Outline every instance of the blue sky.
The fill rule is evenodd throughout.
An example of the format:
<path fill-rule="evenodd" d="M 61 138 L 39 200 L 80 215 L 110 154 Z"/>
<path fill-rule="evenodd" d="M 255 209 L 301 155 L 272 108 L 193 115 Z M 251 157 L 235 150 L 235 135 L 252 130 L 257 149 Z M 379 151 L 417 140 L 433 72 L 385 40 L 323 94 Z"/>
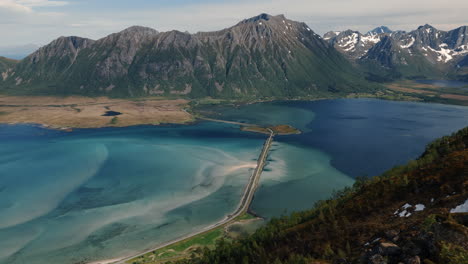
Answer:
<path fill-rule="evenodd" d="M 393 29 L 411 30 L 420 25 L 428 23 L 445 30 L 468 24 L 468 0 L 448 0 L 444 1 L 426 0 L 279 0 L 240 0 L 236 1 L 216 0 L 80 0 L 0 0 L 0 32 L 2 36 L 0 47 L 30 44 L 43 45 L 60 36 L 75 35 L 97 39 L 130 26 L 135 25 L 147 26 L 163 31 L 174 29 L 191 32 L 217 30 L 230 26 L 245 18 L 254 16 L 264 12 L 272 14 L 284 14 L 291 19 L 305 22 L 320 35 L 330 30 L 342 30 L 350 28 L 364 32 L 379 25 L 386 25 Z"/>

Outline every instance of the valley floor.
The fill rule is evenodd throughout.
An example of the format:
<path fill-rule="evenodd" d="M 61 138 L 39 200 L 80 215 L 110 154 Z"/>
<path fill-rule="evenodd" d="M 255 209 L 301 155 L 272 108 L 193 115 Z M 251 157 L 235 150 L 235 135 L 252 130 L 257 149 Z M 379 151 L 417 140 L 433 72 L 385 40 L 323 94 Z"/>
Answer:
<path fill-rule="evenodd" d="M 146 124 L 175 123 L 185 123 L 193 120 L 192 116 L 183 109 L 189 101 L 181 99 L 172 100 L 157 98 L 134 99 L 130 100 L 116 99 L 101 97 L 94 98 L 73 96 L 64 98 L 39 96 L 33 97 L 0 96 L 0 123 L 16 124 L 21 123 L 35 123 L 54 128 L 94 128 L 111 126 L 118 127 Z"/>
<path fill-rule="evenodd" d="M 422 100 L 430 102 L 444 103 L 451 104 L 464 105 L 468 105 L 468 96 L 466 90 L 453 88 L 444 88 L 429 84 L 423 84 L 419 83 L 409 80 L 402 80 L 396 82 L 390 83 L 386 85 L 387 88 L 393 91 L 405 94 L 405 95 L 414 97 L 415 100 Z"/>

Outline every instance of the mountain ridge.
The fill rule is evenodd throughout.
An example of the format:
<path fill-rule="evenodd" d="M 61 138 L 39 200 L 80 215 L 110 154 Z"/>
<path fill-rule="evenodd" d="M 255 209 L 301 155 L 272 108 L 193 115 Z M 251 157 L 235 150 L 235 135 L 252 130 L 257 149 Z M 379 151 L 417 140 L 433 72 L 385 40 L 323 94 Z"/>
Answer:
<path fill-rule="evenodd" d="M 376 31 L 370 31 L 364 35 L 356 31 L 352 33 L 356 35 L 351 41 L 347 30 L 336 34 L 329 32 L 324 35 L 327 41 L 354 63 L 361 66 L 370 74 L 381 76 L 384 80 L 402 78 L 414 78 L 423 77 L 442 78 L 463 79 L 468 78 L 468 69 L 464 63 L 468 54 L 468 26 L 463 26 L 447 31 L 439 30 L 428 24 L 420 26 L 416 29 L 409 32 L 401 31 L 388 31 L 380 33 L 376 33 Z M 362 42 L 361 39 L 372 38 L 372 42 Z M 382 45 L 381 41 L 387 42 Z"/>
<path fill-rule="evenodd" d="M 327 94 L 346 93 L 369 90 L 370 86 L 364 79 L 360 71 L 356 69 L 339 53 L 304 23 L 290 20 L 281 15 L 274 16 L 262 14 L 242 21 L 231 27 L 211 32 L 200 32 L 192 34 L 176 31 L 159 32 L 154 29 L 136 26 L 131 27 L 97 40 L 92 40 L 76 37 L 62 37 L 43 47 L 20 62 L 0 85 L 0 91 L 16 94 L 60 94 L 101 95 L 125 97 L 160 95 L 170 96 L 240 98 L 316 96 Z"/>

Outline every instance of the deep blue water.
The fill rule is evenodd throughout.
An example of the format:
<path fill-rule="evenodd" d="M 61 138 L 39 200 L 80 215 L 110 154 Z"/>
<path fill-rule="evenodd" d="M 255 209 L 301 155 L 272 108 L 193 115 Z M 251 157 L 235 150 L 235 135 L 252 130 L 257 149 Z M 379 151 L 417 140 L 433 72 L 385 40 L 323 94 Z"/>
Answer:
<path fill-rule="evenodd" d="M 120 257 L 177 237 L 217 221 L 234 210 L 261 149 L 265 136 L 241 131 L 236 126 L 218 123 L 204 122 L 185 126 L 142 126 L 123 128 L 81 129 L 68 133 L 27 125 L 0 125 L 0 263 L 65 263 Z M 377 175 L 394 166 L 416 158 L 422 153 L 426 144 L 436 138 L 453 132 L 468 125 L 468 107 L 361 99 L 344 99 L 307 102 L 278 102 L 247 105 L 239 108 L 225 107 L 210 107 L 220 114 L 215 117 L 231 120 L 263 124 L 290 124 L 302 130 L 302 135 L 277 136 L 252 206 L 253 211 L 268 217 L 311 207 L 316 200 L 327 198 L 335 190 L 352 184 L 356 176 Z"/>
<path fill-rule="evenodd" d="M 253 104 L 237 108 L 221 106 L 209 109 L 222 113 L 213 115 L 218 118 L 249 123 L 258 123 L 266 125 L 290 124 L 302 130 L 302 135 L 278 136 L 275 139 L 278 148 L 270 154 L 272 160 L 267 167 L 272 171 L 262 174 L 262 185 L 256 194 L 252 208 L 258 213 L 265 216 L 276 216 L 285 212 L 310 208 L 317 199 L 326 199 L 336 187 L 352 184 L 348 179 L 360 176 L 376 176 L 397 165 L 405 164 L 409 160 L 419 158 L 428 143 L 439 137 L 450 134 L 468 125 L 468 107 L 408 102 L 397 102 L 369 99 L 339 99 L 308 102 L 280 102 Z"/>
<path fill-rule="evenodd" d="M 466 87 L 464 88 L 465 90 L 467 85 L 468 87 L 468 82 L 457 81 L 449 80 L 415 80 L 417 83 L 433 85 L 440 87 L 447 88 L 461 88 Z"/>

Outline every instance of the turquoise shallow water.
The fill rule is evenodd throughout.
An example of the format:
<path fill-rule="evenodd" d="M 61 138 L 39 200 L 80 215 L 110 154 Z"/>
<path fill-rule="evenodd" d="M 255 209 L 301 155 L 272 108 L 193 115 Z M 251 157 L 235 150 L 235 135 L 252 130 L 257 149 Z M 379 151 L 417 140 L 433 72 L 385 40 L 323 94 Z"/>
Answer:
<path fill-rule="evenodd" d="M 249 136 L 228 125 L 205 123 L 194 126 L 155 127 L 138 127 L 118 129 L 80 130 L 70 133 L 62 133 L 29 126 L 1 126 L 0 145 L 0 258 L 2 263 L 73 263 L 80 261 L 115 257 L 132 253 L 190 232 L 220 219 L 234 210 L 263 143 L 263 136 Z"/>
<path fill-rule="evenodd" d="M 195 125 L 183 126 L 114 128 L 78 130 L 69 133 L 43 129 L 35 126 L 0 126 L 0 263 L 64 264 L 123 256 L 175 238 L 215 222 L 234 211 L 266 136 L 239 131 L 237 126 L 216 123 L 204 122 Z M 301 135 L 277 136 L 252 205 L 253 211 L 268 217 L 309 208 L 318 200 L 327 198 L 335 190 L 352 184 L 356 175 L 376 175 L 397 164 L 401 164 L 420 155 L 429 141 L 468 125 L 468 108 L 442 105 L 359 99 L 355 100 L 330 100 L 311 102 L 283 102 L 256 104 L 236 108 L 216 107 L 211 109 L 222 113 L 216 117 L 232 120 L 265 124 L 291 124 L 303 131 Z"/>

